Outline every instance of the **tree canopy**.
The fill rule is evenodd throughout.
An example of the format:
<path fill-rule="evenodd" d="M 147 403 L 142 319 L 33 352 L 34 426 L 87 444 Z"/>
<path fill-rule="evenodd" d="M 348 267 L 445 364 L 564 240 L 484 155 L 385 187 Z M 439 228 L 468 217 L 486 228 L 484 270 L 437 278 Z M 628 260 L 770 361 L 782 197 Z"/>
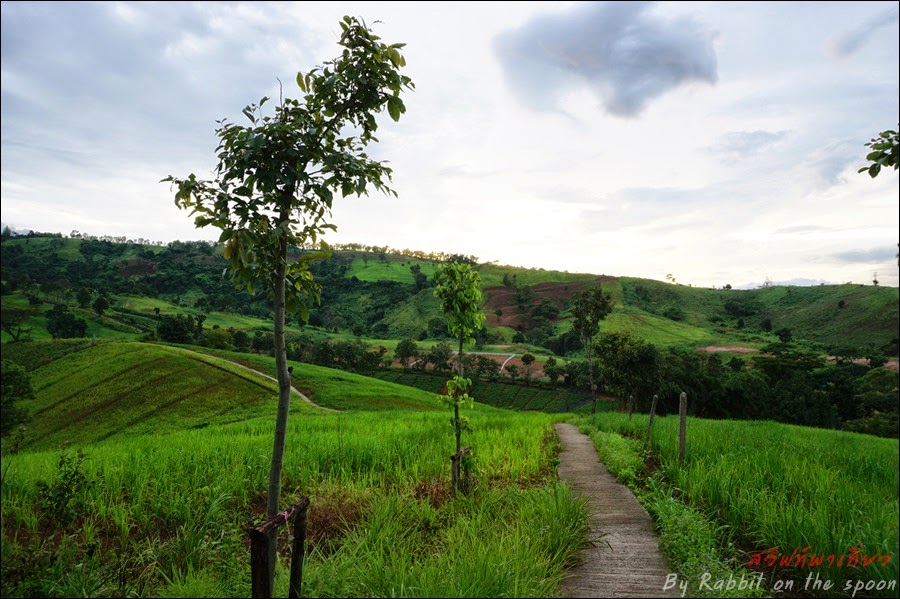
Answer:
<path fill-rule="evenodd" d="M 881 171 L 882 167 L 893 167 L 896 171 L 900 165 L 900 136 L 896 130 L 886 130 L 880 133 L 878 137 L 872 139 L 865 145 L 871 149 L 866 158 L 871 164 L 858 170 L 859 173 L 866 172 L 873 178 L 877 177 Z"/>

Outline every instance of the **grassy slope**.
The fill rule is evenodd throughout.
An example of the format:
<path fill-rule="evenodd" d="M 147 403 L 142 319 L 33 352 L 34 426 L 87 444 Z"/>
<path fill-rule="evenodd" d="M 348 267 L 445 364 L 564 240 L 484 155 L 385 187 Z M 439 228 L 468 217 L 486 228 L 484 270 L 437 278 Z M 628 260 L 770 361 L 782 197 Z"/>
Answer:
<path fill-rule="evenodd" d="M 409 337 L 417 339 L 419 335 L 426 327 L 429 320 L 433 318 L 441 318 L 440 308 L 431 288 L 426 288 L 408 300 L 399 304 L 385 316 L 384 322 L 388 325 L 388 334 L 398 339 Z"/>
<path fill-rule="evenodd" d="M 418 264 L 422 271 L 430 280 L 435 268 L 432 263 L 411 258 L 407 259 L 399 259 L 395 257 L 389 257 L 384 261 L 378 260 L 373 253 L 371 259 L 355 258 L 346 274 L 347 278 L 355 276 L 362 281 L 394 281 L 409 284 L 414 284 L 414 276 L 410 268 L 413 264 Z"/>
<path fill-rule="evenodd" d="M 649 280 L 622 277 L 621 286 L 629 288 L 642 287 L 650 298 L 655 312 L 661 313 L 668 307 L 678 307 L 684 312 L 684 320 L 677 322 L 654 316 L 658 321 L 680 326 L 691 325 L 706 331 L 708 339 L 698 336 L 697 344 L 734 342 L 751 347 L 756 347 L 774 340 L 774 336 L 759 332 L 758 325 L 765 318 L 771 318 L 773 330 L 788 327 L 796 338 L 832 346 L 882 347 L 895 338 L 900 327 L 900 294 L 896 288 L 854 285 L 827 285 L 808 287 L 774 287 L 752 290 L 716 290 L 688 287 Z M 758 312 L 744 317 L 747 328 L 741 331 L 734 327 L 737 318 L 726 313 L 724 307 L 729 299 L 758 305 Z M 636 325 L 634 332 L 652 341 L 652 327 Z M 645 313 L 627 292 L 624 296 L 636 313 Z M 724 324 L 712 322 L 718 317 L 724 319 Z M 844 308 L 838 307 L 843 300 Z"/>
<path fill-rule="evenodd" d="M 400 384 L 380 380 L 340 370 L 298 362 L 289 362 L 293 367 L 292 377 L 293 385 L 321 406 L 342 411 L 350 410 L 359 411 L 378 411 L 402 409 L 431 410 L 442 409 L 432 394 Z M 231 360 L 267 374 L 275 372 L 274 358 L 267 356 L 198 348 L 199 351 Z M 482 406 L 481 409 L 489 410 L 489 406 Z"/>
<path fill-rule="evenodd" d="M 214 357 L 181 348 L 131 342 L 114 342 L 95 344 L 83 341 L 39 342 L 4 346 L 4 357 L 23 363 L 38 365 L 30 370 L 36 398 L 22 404 L 34 417 L 29 426 L 28 447 L 32 449 L 51 449 L 73 442 L 92 443 L 113 437 L 163 433 L 239 421 L 254 417 L 274 418 L 277 392 L 274 382 L 237 366 L 229 365 Z M 324 406 L 342 410 L 440 409 L 432 394 L 411 388 L 331 369 L 294 363 L 295 386 L 305 391 Z M 264 356 L 233 355 L 264 372 L 274 372 L 273 360 Z M 317 410 L 295 397 L 291 411 L 306 412 Z"/>

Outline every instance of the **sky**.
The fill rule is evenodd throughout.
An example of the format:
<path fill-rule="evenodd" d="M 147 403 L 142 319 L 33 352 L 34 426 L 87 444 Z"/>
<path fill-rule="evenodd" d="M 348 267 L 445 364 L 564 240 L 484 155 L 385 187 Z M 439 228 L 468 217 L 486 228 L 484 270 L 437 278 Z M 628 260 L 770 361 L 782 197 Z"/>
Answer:
<path fill-rule="evenodd" d="M 498 264 L 676 281 L 690 286 L 751 288 L 765 284 L 873 283 L 898 287 L 897 244 L 900 239 L 900 186 L 896 169 L 873 179 L 856 171 L 867 164 L 865 142 L 900 123 L 898 2 L 433 2 L 424 2 L 2 3 L 2 223 L 15 229 L 142 238 L 158 241 L 218 239 L 218 229 L 196 229 L 188 212 L 177 209 L 166 176 L 214 178 L 217 120 L 245 123 L 241 109 L 267 95 L 300 97 L 294 77 L 338 55 L 342 15 L 361 16 L 386 43 L 401 43 L 415 90 L 404 95 L 407 111 L 396 124 L 383 113 L 371 156 L 390 162 L 397 198 L 377 194 L 336 199 L 327 241 L 468 254 Z"/>

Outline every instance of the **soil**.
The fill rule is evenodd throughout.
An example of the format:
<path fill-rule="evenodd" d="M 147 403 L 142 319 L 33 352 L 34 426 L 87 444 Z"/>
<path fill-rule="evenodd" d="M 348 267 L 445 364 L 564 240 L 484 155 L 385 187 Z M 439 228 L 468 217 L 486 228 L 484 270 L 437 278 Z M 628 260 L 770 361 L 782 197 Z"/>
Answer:
<path fill-rule="evenodd" d="M 699 348 L 699 350 L 711 353 L 729 352 L 732 353 L 755 353 L 759 350 L 740 346 L 707 346 Z"/>

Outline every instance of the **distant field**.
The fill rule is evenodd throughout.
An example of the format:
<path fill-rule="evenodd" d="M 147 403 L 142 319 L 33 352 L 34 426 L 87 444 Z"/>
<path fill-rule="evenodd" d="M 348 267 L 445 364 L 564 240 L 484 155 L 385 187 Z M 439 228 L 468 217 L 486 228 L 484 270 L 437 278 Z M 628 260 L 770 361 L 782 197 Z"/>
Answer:
<path fill-rule="evenodd" d="M 421 273 L 426 275 L 430 281 L 435 269 L 433 263 L 416 260 L 411 258 L 402 260 L 392 257 L 383 261 L 379 260 L 373 255 L 371 259 L 356 258 L 352 262 L 346 276 L 350 277 L 354 276 L 363 281 L 393 281 L 410 284 L 414 284 L 415 280 L 410 267 L 415 264 L 420 265 Z"/>

